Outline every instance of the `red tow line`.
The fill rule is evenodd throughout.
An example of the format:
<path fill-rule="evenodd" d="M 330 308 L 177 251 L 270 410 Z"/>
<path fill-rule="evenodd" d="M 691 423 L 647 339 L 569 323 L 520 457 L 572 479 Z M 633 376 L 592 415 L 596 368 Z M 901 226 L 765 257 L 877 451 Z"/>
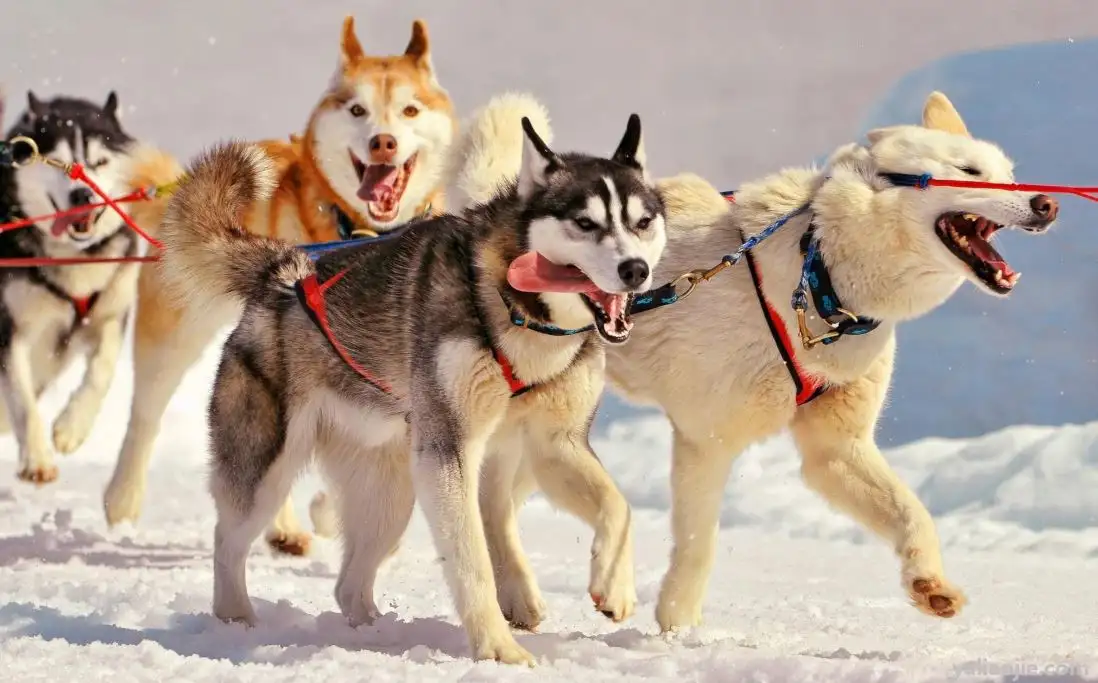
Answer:
<path fill-rule="evenodd" d="M 43 163 L 62 170 L 70 178 L 84 184 L 103 201 L 97 203 L 70 209 L 47 215 L 26 218 L 0 225 L 0 232 L 29 227 L 40 221 L 88 213 L 98 208 L 109 207 L 116 212 L 126 225 L 154 247 L 162 250 L 163 244 L 138 226 L 119 204 L 152 199 L 156 194 L 156 190 L 141 189 L 115 199 L 111 198 L 88 175 L 83 165 L 78 163 L 66 164 L 42 157 L 33 139 L 20 135 L 7 144 L 12 148 L 19 144 L 26 145 L 30 151 L 26 161 L 19 162 L 9 159 L 8 163 L 16 168 L 26 166 L 32 163 Z M 159 255 L 146 256 L 100 257 L 46 257 L 0 258 L 0 267 L 23 267 L 73 265 L 96 263 L 125 263 L 158 261 Z"/>

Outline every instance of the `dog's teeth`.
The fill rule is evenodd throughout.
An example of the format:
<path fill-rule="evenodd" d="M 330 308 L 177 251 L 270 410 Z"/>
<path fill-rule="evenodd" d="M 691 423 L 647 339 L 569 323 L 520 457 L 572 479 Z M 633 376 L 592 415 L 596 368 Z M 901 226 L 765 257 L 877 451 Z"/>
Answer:
<path fill-rule="evenodd" d="M 1021 272 L 1015 272 L 1010 275 L 1007 279 L 1011 286 L 1016 284 L 1020 277 Z"/>
<path fill-rule="evenodd" d="M 957 239 L 959 245 L 965 248 L 969 248 L 969 244 L 968 239 L 962 236 L 959 236 Z"/>
<path fill-rule="evenodd" d="M 998 282 L 1003 280 L 1003 275 L 1002 271 L 997 269 L 995 272 L 995 278 Z"/>

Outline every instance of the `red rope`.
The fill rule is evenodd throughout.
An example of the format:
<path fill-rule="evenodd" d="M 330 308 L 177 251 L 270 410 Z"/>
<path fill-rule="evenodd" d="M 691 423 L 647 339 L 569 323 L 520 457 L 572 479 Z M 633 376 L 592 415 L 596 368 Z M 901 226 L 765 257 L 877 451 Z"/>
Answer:
<path fill-rule="evenodd" d="M 77 163 L 72 165 L 68 173 L 71 178 L 83 182 L 120 216 L 127 225 L 148 242 L 159 249 L 163 249 L 163 244 L 140 228 L 118 205 L 116 201 L 112 199 L 93 181 L 89 178 L 81 164 Z"/>
<path fill-rule="evenodd" d="M 115 263 L 148 262 L 159 261 L 159 255 L 146 256 L 104 257 L 80 257 L 62 258 L 38 257 L 0 258 L 0 268 L 11 267 L 25 267 L 67 265 L 75 265 L 95 263 Z"/>
<path fill-rule="evenodd" d="M 98 203 L 80 206 L 48 215 L 32 217 L 0 225 L 0 232 L 28 227 L 39 221 L 88 213 L 104 206 L 109 207 L 119 215 L 125 224 L 149 243 L 159 249 L 163 249 L 163 244 L 140 228 L 118 204 L 151 199 L 155 190 L 151 192 L 145 189 L 135 191 L 116 199 L 109 197 L 87 174 L 83 166 L 77 163 L 65 170 L 68 176 L 87 185 L 102 201 Z M 78 257 L 60 258 L 44 257 L 0 258 L 0 268 L 73 265 L 100 263 L 117 263 L 154 262 L 159 260 L 159 255 L 144 256 L 102 257 Z"/>
<path fill-rule="evenodd" d="M 109 205 L 105 201 L 89 204 L 54 213 L 26 218 L 0 225 L 0 233 L 29 226 L 41 221 L 89 213 L 95 210 Z M 149 190 L 142 189 L 115 199 L 116 204 L 127 203 L 146 200 L 151 198 L 152 194 Z"/>
<path fill-rule="evenodd" d="M 1098 191 L 1098 187 L 1081 187 L 1056 185 L 994 183 L 982 181 L 977 181 L 931 178 L 927 181 L 930 186 L 962 188 L 969 187 L 974 188 L 1013 191 L 1050 193 L 1075 195 L 1089 200 L 1098 202 L 1098 197 L 1094 196 Z"/>

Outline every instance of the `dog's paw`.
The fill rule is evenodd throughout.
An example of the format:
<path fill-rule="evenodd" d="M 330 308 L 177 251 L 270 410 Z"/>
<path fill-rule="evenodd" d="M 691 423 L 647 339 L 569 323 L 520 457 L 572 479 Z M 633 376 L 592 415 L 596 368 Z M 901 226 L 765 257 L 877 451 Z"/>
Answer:
<path fill-rule="evenodd" d="M 631 575 L 625 580 L 611 583 L 608 591 L 594 587 L 590 590 L 590 596 L 597 611 L 616 622 L 620 622 L 632 616 L 635 610 L 637 599 Z"/>
<path fill-rule="evenodd" d="M 473 645 L 474 660 L 493 660 L 504 664 L 515 665 L 525 665 L 529 667 L 535 667 L 535 659 L 529 652 L 515 641 L 509 632 L 505 631 L 502 635 L 494 637 L 488 637 Z"/>
<path fill-rule="evenodd" d="M 588 591 L 597 611 L 616 622 L 620 622 L 632 616 L 637 602 L 635 587 L 631 552 L 627 552 L 615 562 L 604 565 L 599 555 L 594 556 L 591 571 L 591 580 Z"/>
<path fill-rule="evenodd" d="M 498 599 L 500 608 L 504 616 L 513 627 L 523 630 L 535 631 L 545 617 L 547 606 L 541 595 L 538 587 L 532 577 L 511 576 L 499 580 Z"/>
<path fill-rule="evenodd" d="M 86 440 L 94 424 L 94 414 L 87 410 L 82 409 L 80 403 L 70 403 L 54 423 L 52 433 L 54 447 L 57 452 L 64 455 L 70 454 L 78 449 Z"/>
<path fill-rule="evenodd" d="M 950 618 L 958 614 L 967 603 L 967 599 L 962 591 L 940 577 L 917 577 L 905 581 L 905 585 L 915 607 L 928 615 L 944 618 Z"/>
<path fill-rule="evenodd" d="M 680 603 L 673 599 L 664 599 L 662 595 L 656 607 L 656 619 L 661 635 L 699 626 L 702 624 L 701 605 L 688 605 Z"/>
<path fill-rule="evenodd" d="M 124 522 L 136 523 L 139 518 L 144 495 L 144 483 L 134 483 L 130 480 L 116 474 L 109 484 L 104 494 L 103 504 L 104 512 L 108 525 L 112 527 Z"/>
<path fill-rule="evenodd" d="M 363 625 L 369 626 L 373 625 L 376 620 L 380 618 L 382 614 L 375 604 L 361 601 L 356 601 L 347 617 L 348 623 L 353 629 Z"/>
<path fill-rule="evenodd" d="M 268 544 L 276 554 L 296 556 L 304 556 L 308 554 L 310 549 L 312 538 L 308 532 L 302 531 L 291 532 L 273 531 L 268 533 L 266 540 Z"/>
<path fill-rule="evenodd" d="M 33 461 L 22 466 L 17 474 L 18 479 L 40 486 L 53 482 L 58 478 L 59 472 L 57 466 L 49 462 L 39 462 Z"/>

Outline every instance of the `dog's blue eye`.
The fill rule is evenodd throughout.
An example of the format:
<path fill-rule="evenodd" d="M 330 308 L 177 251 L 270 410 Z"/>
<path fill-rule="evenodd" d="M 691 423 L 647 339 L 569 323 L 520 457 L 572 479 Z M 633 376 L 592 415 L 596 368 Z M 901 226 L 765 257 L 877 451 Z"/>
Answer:
<path fill-rule="evenodd" d="M 593 231 L 598 229 L 598 225 L 591 220 L 585 217 L 577 217 L 572 220 L 581 230 L 588 231 Z"/>
<path fill-rule="evenodd" d="M 977 176 L 981 175 L 980 170 L 974 167 L 968 166 L 964 166 L 960 170 L 968 175 L 973 176 Z"/>

